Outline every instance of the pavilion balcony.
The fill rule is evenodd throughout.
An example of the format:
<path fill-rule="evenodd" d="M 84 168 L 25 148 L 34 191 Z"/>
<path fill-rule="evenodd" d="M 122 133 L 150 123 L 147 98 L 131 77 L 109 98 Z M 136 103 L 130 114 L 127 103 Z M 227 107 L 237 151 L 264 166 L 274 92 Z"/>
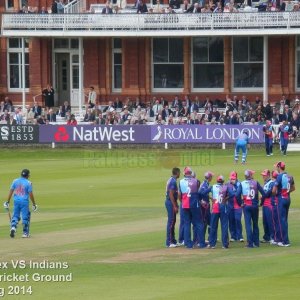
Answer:
<path fill-rule="evenodd" d="M 211 13 L 189 14 L 185 13 L 171 14 L 147 14 L 125 13 L 106 15 L 96 13 L 74 14 L 50 14 L 46 15 L 34 14 L 3 14 L 2 18 L 1 35 L 7 37 L 149 37 L 184 36 L 210 36 L 275 35 L 298 35 L 300 32 L 300 12 L 265 12 L 251 13 L 240 12 L 238 13 Z"/>

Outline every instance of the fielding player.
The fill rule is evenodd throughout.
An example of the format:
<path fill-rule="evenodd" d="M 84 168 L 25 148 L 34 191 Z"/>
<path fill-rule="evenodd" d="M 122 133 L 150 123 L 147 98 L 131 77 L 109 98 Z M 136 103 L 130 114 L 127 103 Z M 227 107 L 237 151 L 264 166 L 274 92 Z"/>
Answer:
<path fill-rule="evenodd" d="M 210 183 L 212 179 L 214 174 L 209 171 L 204 174 L 204 180 L 200 186 L 199 191 L 200 208 L 201 214 L 201 219 L 203 220 L 204 226 L 204 236 L 205 236 L 207 228 L 208 228 L 208 236 L 210 232 L 210 222 L 211 214 L 210 210 L 209 193 L 211 192 L 212 186 L 210 186 Z"/>
<path fill-rule="evenodd" d="M 279 215 L 278 204 L 278 197 L 275 195 L 273 195 L 273 187 L 272 190 L 271 200 L 272 208 L 272 220 L 274 235 L 274 239 L 269 242 L 273 245 L 277 245 L 279 241 L 280 243 L 281 237 L 281 227 Z M 272 179 L 275 185 L 275 182 L 277 178 L 279 173 L 276 171 L 272 171 Z"/>
<path fill-rule="evenodd" d="M 178 205 L 177 201 L 178 197 L 178 193 L 177 180 L 180 176 L 180 169 L 178 168 L 173 168 L 172 171 L 172 175 L 168 181 L 167 180 L 166 191 L 166 195 L 165 206 L 167 210 L 168 217 L 166 233 L 166 247 L 172 248 L 176 247 L 177 242 L 175 238 L 175 233 L 176 215 L 178 212 Z"/>
<path fill-rule="evenodd" d="M 284 119 L 282 123 L 283 124 L 279 127 L 279 131 L 278 134 L 280 139 L 280 143 L 281 151 L 283 155 L 286 155 L 289 139 L 290 130 L 290 126 L 288 124 Z"/>
<path fill-rule="evenodd" d="M 274 181 L 270 179 L 271 175 L 271 174 L 270 170 L 267 169 L 263 170 L 261 174 L 263 178 L 264 182 L 264 186 L 263 188 L 265 193 L 265 197 L 261 202 L 262 210 L 263 224 L 264 232 L 263 239 L 259 242 L 263 242 L 262 243 L 274 241 L 274 232 L 273 219 L 272 214 L 273 216 L 272 197 L 272 190 L 274 185 Z"/>
<path fill-rule="evenodd" d="M 271 121 L 267 120 L 266 123 L 267 124 L 263 126 L 263 130 L 265 138 L 265 147 L 267 156 L 273 155 L 273 134 L 275 131 L 272 125 Z"/>
<path fill-rule="evenodd" d="M 235 149 L 235 153 L 234 158 L 235 158 L 235 162 L 237 165 L 239 158 L 239 153 L 241 149 L 242 151 L 242 164 L 244 164 L 246 163 L 247 153 L 247 147 L 249 147 L 249 139 L 248 134 L 249 134 L 247 130 L 244 130 L 239 136 L 236 141 Z"/>
<path fill-rule="evenodd" d="M 23 232 L 22 238 L 28 238 L 29 236 L 30 215 L 29 204 L 29 197 L 32 203 L 32 210 L 35 211 L 37 210 L 37 206 L 35 202 L 34 197 L 32 190 L 32 183 L 28 179 L 30 175 L 30 171 L 28 169 L 24 169 L 21 173 L 21 177 L 14 180 L 11 186 L 7 200 L 4 204 L 5 209 L 9 209 L 9 203 L 13 194 L 14 204 L 14 210 L 13 215 L 11 221 L 11 225 L 10 236 L 14 239 L 17 228 L 18 223 L 20 219 L 20 215 L 22 216 Z"/>
<path fill-rule="evenodd" d="M 231 238 L 230 239 L 231 242 L 237 241 L 244 242 L 243 236 L 242 233 L 242 225 L 241 221 L 242 215 L 242 209 L 240 205 L 237 200 L 236 195 L 237 189 L 240 184 L 237 177 L 237 172 L 233 170 L 230 174 L 229 179 L 231 180 L 227 183 L 228 191 L 228 208 L 229 226 L 229 230 Z"/>
<path fill-rule="evenodd" d="M 224 246 L 221 248 L 228 248 L 228 219 L 227 206 L 228 194 L 227 185 L 224 185 L 224 177 L 221 175 L 217 177 L 217 183 L 212 186 L 212 204 L 211 221 L 210 226 L 209 243 L 210 244 L 206 247 L 214 249 L 217 241 L 218 224 L 220 218 L 221 223 L 222 245 Z"/>
<path fill-rule="evenodd" d="M 241 182 L 241 184 L 237 190 L 237 198 L 243 208 L 247 238 L 247 248 L 259 247 L 259 234 L 258 219 L 259 213 L 258 202 L 258 191 L 264 197 L 264 191 L 260 184 L 255 180 L 253 178 L 254 171 L 250 170 L 246 170 L 244 174 L 245 174 L 245 180 Z"/>
<path fill-rule="evenodd" d="M 282 234 L 280 242 L 278 242 L 278 246 L 283 246 L 287 247 L 290 246 L 290 243 L 288 235 L 288 214 L 291 201 L 290 197 L 290 193 L 295 190 L 295 186 L 293 177 L 289 175 L 285 171 L 285 162 L 280 161 L 273 166 L 276 167 L 279 174 L 274 184 L 273 190 L 273 194 L 278 196 L 278 207 L 281 229 Z"/>
<path fill-rule="evenodd" d="M 198 190 L 198 180 L 192 177 L 192 171 L 189 167 L 185 167 L 184 172 L 184 178 L 180 180 L 179 185 L 179 198 L 182 203 L 182 205 L 184 216 L 184 245 L 188 248 L 193 248 L 193 243 L 191 239 L 191 223 L 194 227 L 195 240 L 199 241 L 199 247 L 201 248 L 205 247 L 205 244 L 203 230 L 203 222 L 201 222 L 200 213 L 199 201 Z"/>

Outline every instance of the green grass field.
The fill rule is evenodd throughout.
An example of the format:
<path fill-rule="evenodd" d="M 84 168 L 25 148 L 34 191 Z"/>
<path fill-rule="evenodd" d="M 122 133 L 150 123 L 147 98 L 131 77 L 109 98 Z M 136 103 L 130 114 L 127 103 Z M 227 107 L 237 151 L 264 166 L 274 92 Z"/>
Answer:
<path fill-rule="evenodd" d="M 296 190 L 292 196 L 292 204 L 289 217 L 291 248 L 283 248 L 262 244 L 259 249 L 245 249 L 243 243 L 231 243 L 229 250 L 222 250 L 219 242 L 216 250 L 204 249 L 187 250 L 183 248 L 169 249 L 164 248 L 166 216 L 164 204 L 165 185 L 173 166 L 191 165 L 201 181 L 205 171 L 210 170 L 227 178 L 230 171 L 236 169 L 241 176 L 246 167 L 233 164 L 232 150 L 161 150 L 129 149 L 125 150 L 69 149 L 1 149 L 0 198 L 5 202 L 11 181 L 18 176 L 22 168 L 29 168 L 39 211 L 32 214 L 31 239 L 22 239 L 20 227 L 14 240 L 9 237 L 9 222 L 7 213 L 2 209 L 0 216 L 0 262 L 9 262 L 8 269 L 0 269 L 0 275 L 17 274 L 28 274 L 29 282 L 5 282 L 0 279 L 0 290 L 5 289 L 4 299 L 85 299 L 122 299 L 161 299 L 300 299 L 300 222 L 299 153 L 290 153 L 284 158 L 288 172 L 295 176 Z M 260 171 L 266 168 L 273 168 L 274 163 L 282 159 L 278 152 L 272 157 L 266 157 L 263 150 L 252 150 L 249 154 L 247 167 L 256 170 L 255 178 L 261 181 Z M 51 275 L 72 273 L 72 282 L 35 282 L 31 277 L 34 273 Z M 29 269 L 29 261 L 44 262 L 67 262 L 68 269 Z M 24 295 L 21 287 L 20 295 L 7 295 L 13 285 L 15 294 L 20 286 L 32 287 L 32 295 Z M 11 262 L 26 260 L 26 269 L 13 268 Z"/>

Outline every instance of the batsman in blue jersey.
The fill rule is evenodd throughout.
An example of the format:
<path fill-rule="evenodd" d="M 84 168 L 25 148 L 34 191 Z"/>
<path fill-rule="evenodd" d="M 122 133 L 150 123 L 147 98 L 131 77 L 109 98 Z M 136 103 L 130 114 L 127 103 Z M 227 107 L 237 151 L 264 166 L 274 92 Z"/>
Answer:
<path fill-rule="evenodd" d="M 273 195 L 278 196 L 278 209 L 281 228 L 281 238 L 277 245 L 287 247 L 291 245 L 290 244 L 288 233 L 288 216 L 290 204 L 291 203 L 290 194 L 291 192 L 295 191 L 295 185 L 293 177 L 285 172 L 285 162 L 280 161 L 273 166 L 276 167 L 279 174 L 276 179 L 273 189 Z"/>
<path fill-rule="evenodd" d="M 241 182 L 240 186 L 237 189 L 236 197 L 241 204 L 243 208 L 245 224 L 246 231 L 247 237 L 247 248 L 259 247 L 259 229 L 258 224 L 259 210 L 259 206 L 258 191 L 262 196 L 262 200 L 264 199 L 265 195 L 264 191 L 261 185 L 257 181 L 253 179 L 253 175 L 255 172 L 251 170 L 246 170 L 244 174 L 245 174 L 245 180 Z"/>
<path fill-rule="evenodd" d="M 168 218 L 166 232 L 166 247 L 173 248 L 177 246 L 177 242 L 175 238 L 175 232 L 176 216 L 178 212 L 178 202 L 177 204 L 178 194 L 177 179 L 179 178 L 180 174 L 180 169 L 178 168 L 173 168 L 172 171 L 172 175 L 167 182 L 166 189 L 166 196 L 165 205 L 167 212 Z"/>
<path fill-rule="evenodd" d="M 4 204 L 4 206 L 8 211 L 9 207 L 9 203 L 12 196 L 14 200 L 14 208 L 13 215 L 11 221 L 11 225 L 10 236 L 14 239 L 20 217 L 22 216 L 23 232 L 22 238 L 28 238 L 29 236 L 30 215 L 29 204 L 29 197 L 33 205 L 32 210 L 36 212 L 37 208 L 32 190 L 32 184 L 28 179 L 30 175 L 30 171 L 28 169 L 24 169 L 21 173 L 21 177 L 14 180 L 11 186 L 7 200 Z"/>
<path fill-rule="evenodd" d="M 238 137 L 236 141 L 234 159 L 235 159 L 235 163 L 238 163 L 239 157 L 239 153 L 241 149 L 242 151 L 242 164 L 245 164 L 246 162 L 248 149 L 247 149 L 249 146 L 249 138 L 248 136 L 249 134 L 247 130 L 243 130 L 243 131 Z"/>

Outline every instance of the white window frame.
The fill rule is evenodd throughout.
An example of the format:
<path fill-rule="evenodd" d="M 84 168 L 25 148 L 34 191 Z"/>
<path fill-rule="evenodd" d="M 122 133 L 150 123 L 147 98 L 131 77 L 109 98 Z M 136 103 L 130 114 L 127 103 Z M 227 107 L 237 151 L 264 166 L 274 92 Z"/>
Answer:
<path fill-rule="evenodd" d="M 9 11 L 14 10 L 14 2 L 12 3 L 13 5 L 12 7 L 8 7 L 8 0 L 5 0 L 5 9 Z"/>
<path fill-rule="evenodd" d="M 224 85 L 223 88 L 194 88 L 194 64 L 212 64 L 210 65 L 217 64 L 221 64 L 221 62 L 198 62 L 194 63 L 193 58 L 194 58 L 194 54 L 193 49 L 194 51 L 193 42 L 194 36 L 191 41 L 191 86 L 191 91 L 194 92 L 224 92 Z M 223 67 L 224 65 L 224 47 L 223 49 Z M 224 68 L 224 72 L 223 76 L 225 77 L 225 66 Z M 223 86 L 225 82 L 225 78 L 223 78 Z M 224 37 L 219 37 L 222 38 L 223 38 L 223 46 L 224 44 Z"/>
<path fill-rule="evenodd" d="M 184 73 L 183 76 L 183 87 L 181 88 L 154 88 L 154 66 L 155 64 L 153 60 L 153 42 L 154 38 L 152 38 L 151 41 L 151 86 L 152 92 L 167 93 L 183 93 L 184 87 Z M 172 63 L 168 62 L 167 64 L 171 64 L 175 65 L 182 64 L 183 66 L 183 73 L 184 71 L 184 56 L 183 58 L 183 62 L 181 63 L 176 62 Z M 162 39 L 172 39 L 172 37 L 162 37 Z M 159 39 L 161 37 L 155 37 L 155 39 Z M 173 37 L 176 38 L 182 38 L 183 40 L 183 37 Z M 164 63 L 159 63 L 162 64 Z"/>
<path fill-rule="evenodd" d="M 22 86 L 21 87 L 17 88 L 11 88 L 10 83 L 10 59 L 9 57 L 11 53 L 18 53 L 19 57 L 19 81 L 21 85 L 22 85 L 22 63 L 20 63 L 22 59 L 22 47 L 16 48 L 9 48 L 9 39 L 11 38 L 8 38 L 7 41 L 7 71 L 8 77 L 7 81 L 8 91 L 11 92 L 22 92 L 23 90 Z M 29 47 L 27 48 L 25 48 L 25 55 L 27 52 L 29 56 Z M 25 88 L 25 92 L 29 92 L 30 86 L 27 88 Z M 18 37 L 20 45 L 22 43 L 22 39 Z M 28 68 L 30 65 L 30 63 L 28 63 Z M 26 72 L 25 75 L 26 77 Z"/>
<path fill-rule="evenodd" d="M 233 44 L 234 38 L 239 38 L 243 36 L 233 36 L 231 40 L 231 52 L 232 64 L 231 68 L 232 72 L 231 77 L 231 82 L 232 92 L 263 92 L 263 86 L 261 87 L 252 87 L 238 88 L 234 87 L 234 53 Z M 252 62 L 248 60 L 249 61 L 239 62 L 240 63 L 262 63 L 262 68 L 264 65 L 264 56 L 262 62 Z M 248 36 L 248 56 L 249 54 L 249 38 L 253 37 L 252 36 Z"/>
<path fill-rule="evenodd" d="M 115 39 L 113 37 L 112 42 L 112 92 L 116 93 L 120 93 L 122 92 L 122 88 L 115 88 L 115 76 L 114 66 L 115 68 L 114 54 L 118 53 L 121 54 L 122 58 L 122 62 L 123 61 L 123 57 L 122 48 L 123 42 L 121 38 L 121 48 L 114 48 L 114 41 Z M 121 87 L 123 84 L 122 79 L 121 81 Z M 123 65 L 121 61 L 121 69 Z M 123 69 L 122 71 L 122 77 L 123 75 Z"/>

